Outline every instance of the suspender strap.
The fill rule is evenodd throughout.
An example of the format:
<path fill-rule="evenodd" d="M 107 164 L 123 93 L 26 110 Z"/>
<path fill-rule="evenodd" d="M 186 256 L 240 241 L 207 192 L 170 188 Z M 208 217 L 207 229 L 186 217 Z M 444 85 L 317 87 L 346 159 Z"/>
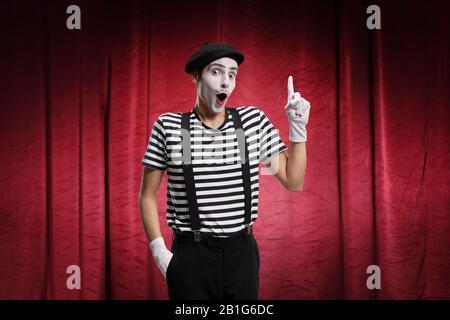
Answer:
<path fill-rule="evenodd" d="M 191 152 L 190 131 L 190 118 L 191 112 L 182 113 L 181 124 L 181 128 L 185 130 L 182 133 L 182 156 L 183 158 L 182 165 L 185 183 L 189 210 L 191 221 L 191 228 L 194 233 L 194 238 L 196 242 L 200 242 L 201 238 L 200 230 L 201 228 L 198 210 L 195 187 Z M 247 229 L 247 233 L 251 233 L 251 228 L 250 224 L 251 220 L 251 186 L 250 175 L 249 152 L 248 144 L 238 111 L 233 108 L 228 108 L 229 112 L 231 113 L 238 142 L 240 156 L 244 161 L 241 165 L 242 169 L 245 201 L 245 210 L 244 223 Z M 186 163 L 185 159 L 190 159 L 189 163 Z"/>
<path fill-rule="evenodd" d="M 230 108 L 229 110 L 232 116 L 239 147 L 241 159 L 244 159 L 244 163 L 242 163 L 242 169 L 244 190 L 245 200 L 245 214 L 244 223 L 246 226 L 248 234 L 252 231 L 249 225 L 251 221 L 251 189 L 250 172 L 249 153 L 249 149 L 247 141 L 245 134 L 238 111 L 234 108 Z"/>
<path fill-rule="evenodd" d="M 181 128 L 185 130 L 182 133 L 182 155 L 183 159 L 182 164 L 183 171 L 186 188 L 187 198 L 189 208 L 189 212 L 191 220 L 191 227 L 194 232 L 194 237 L 196 242 L 200 241 L 200 230 L 201 228 L 199 216 L 195 189 L 193 169 L 191 152 L 190 129 L 190 118 L 191 112 L 187 112 L 182 114 L 181 123 Z M 186 164 L 186 159 L 191 160 Z"/>

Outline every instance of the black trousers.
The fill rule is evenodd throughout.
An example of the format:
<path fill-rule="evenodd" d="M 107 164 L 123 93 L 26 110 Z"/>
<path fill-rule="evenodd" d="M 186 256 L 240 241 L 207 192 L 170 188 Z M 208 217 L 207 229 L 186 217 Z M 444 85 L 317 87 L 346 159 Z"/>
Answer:
<path fill-rule="evenodd" d="M 173 300 L 257 300 L 259 289 L 259 275 L 260 261 L 258 245 L 252 233 L 243 232 L 228 238 L 209 238 L 203 237 L 199 243 L 195 243 L 192 233 L 188 234 L 174 233 L 173 243 L 171 249 L 173 256 L 168 266 L 166 276 L 169 298 Z"/>

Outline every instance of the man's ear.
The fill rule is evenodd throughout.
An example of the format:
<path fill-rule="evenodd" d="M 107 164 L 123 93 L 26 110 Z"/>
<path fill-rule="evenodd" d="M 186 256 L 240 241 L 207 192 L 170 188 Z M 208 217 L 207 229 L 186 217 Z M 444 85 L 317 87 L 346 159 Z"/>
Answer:
<path fill-rule="evenodd" d="M 192 82 L 197 85 L 197 84 L 200 80 L 200 76 L 198 72 L 199 71 L 193 71 L 191 74 Z"/>

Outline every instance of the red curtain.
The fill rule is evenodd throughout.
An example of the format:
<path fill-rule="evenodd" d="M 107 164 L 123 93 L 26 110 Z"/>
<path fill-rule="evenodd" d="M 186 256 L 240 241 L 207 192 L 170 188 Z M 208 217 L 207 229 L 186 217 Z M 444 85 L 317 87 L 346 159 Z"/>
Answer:
<path fill-rule="evenodd" d="M 288 193 L 273 176 L 260 176 L 259 218 L 254 228 L 261 255 L 261 299 L 450 299 L 450 41 L 449 1 L 375 1 L 381 7 L 381 30 L 366 29 L 367 8 L 373 1 L 210 1 L 11 1 L 2 2 L 0 28 L 0 124 L 0 180 L 0 299 L 167 299 L 166 284 L 151 257 L 137 207 L 143 156 L 153 122 L 163 112 L 189 111 L 195 100 L 194 86 L 183 70 L 186 59 L 207 40 L 228 42 L 243 52 L 246 58 L 239 71 L 237 88 L 228 105 L 252 105 L 260 107 L 279 130 L 282 138 L 288 144 L 288 121 L 282 110 L 286 100 L 288 75 L 293 75 L 295 88 L 311 103 L 307 148 L 308 165 L 303 192 Z M 165 220 L 167 178 L 165 174 L 159 194 L 158 208 L 163 235 L 169 247 L 172 236 Z M 73 3 L 81 8 L 81 30 L 66 29 L 67 7 Z M 81 266 L 81 289 L 69 290 L 66 284 L 68 265 Z M 366 285 L 369 265 L 381 267 L 381 289 L 369 290 Z"/>

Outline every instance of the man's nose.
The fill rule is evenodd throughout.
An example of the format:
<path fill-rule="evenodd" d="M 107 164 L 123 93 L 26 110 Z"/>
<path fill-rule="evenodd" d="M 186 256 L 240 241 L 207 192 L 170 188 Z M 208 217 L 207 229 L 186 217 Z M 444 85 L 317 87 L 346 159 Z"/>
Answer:
<path fill-rule="evenodd" d="M 223 77 L 221 83 L 221 88 L 228 88 L 229 86 L 229 81 L 227 77 Z"/>

